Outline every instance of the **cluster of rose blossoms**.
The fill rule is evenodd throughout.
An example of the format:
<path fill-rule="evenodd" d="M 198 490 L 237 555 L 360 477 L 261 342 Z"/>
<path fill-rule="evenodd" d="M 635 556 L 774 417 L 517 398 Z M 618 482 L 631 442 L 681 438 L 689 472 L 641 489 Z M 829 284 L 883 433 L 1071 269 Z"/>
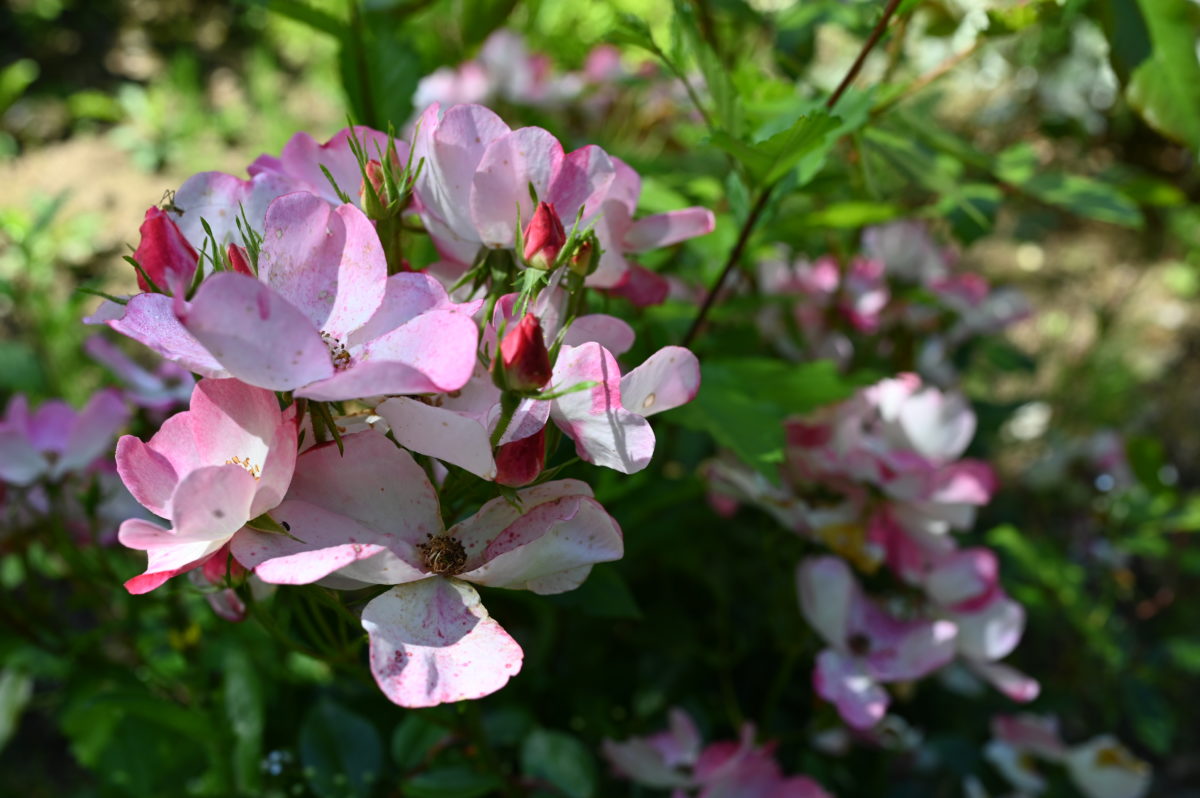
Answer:
<path fill-rule="evenodd" d="M 997 332 L 1031 314 L 1028 301 L 1013 288 L 993 289 L 982 275 L 957 269 L 955 253 L 938 246 L 922 223 L 903 220 L 863 230 L 862 251 L 843 263 L 830 254 L 812 260 L 782 256 L 759 263 L 758 284 L 763 294 L 792 300 L 789 305 L 765 305 L 756 319 L 765 336 L 786 356 L 798 358 L 821 357 L 845 364 L 855 355 L 854 337 L 869 337 L 871 351 L 880 357 L 895 353 L 902 342 L 911 339 L 918 348 L 914 357 L 922 374 L 940 384 L 951 384 L 956 376 L 949 360 L 955 350 L 973 337 Z"/>
<path fill-rule="evenodd" d="M 781 798 L 832 798 L 817 782 L 806 776 L 784 776 L 773 756 L 775 744 L 754 745 L 755 730 L 752 724 L 744 724 L 738 741 L 721 741 L 704 746 L 699 732 L 690 716 L 681 709 L 673 709 L 669 715 L 669 729 L 643 738 L 634 738 L 623 742 L 605 741 L 602 751 L 618 774 L 646 787 L 672 790 L 672 798 Z"/>
<path fill-rule="evenodd" d="M 616 359 L 633 345 L 634 331 L 617 317 L 583 312 L 588 289 L 654 303 L 666 293 L 661 280 L 628 256 L 712 231 L 713 214 L 695 207 L 634 220 L 641 181 L 628 166 L 593 145 L 567 153 L 552 135 L 538 128 L 511 129 L 486 107 L 434 105 L 421 114 L 410 145 L 367 128 L 346 129 L 324 144 L 297 133 L 277 157 L 262 156 L 249 166 L 249 180 L 213 171 L 188 178 L 164 209 L 148 209 L 133 259 L 143 293 L 103 304 L 93 317 L 199 376 L 188 410 L 169 417 L 147 442 L 127 435 L 117 443 L 117 469 L 134 498 L 167 525 L 135 517 L 120 525 L 120 543 L 148 554 L 147 571 L 126 583 L 132 593 L 152 591 L 177 574 L 198 570 L 208 581 L 233 585 L 246 576 L 274 585 L 320 584 L 337 589 L 388 586 L 361 610 L 374 678 L 390 700 L 411 708 L 480 697 L 501 688 L 521 668 L 522 649 L 484 609 L 473 584 L 554 594 L 579 587 L 594 564 L 622 557 L 622 532 L 582 481 L 552 478 L 545 461 L 563 435 L 585 462 L 632 474 L 648 465 L 656 439 L 646 417 L 690 401 L 700 386 L 698 363 L 687 349 L 667 346 L 624 374 Z M 440 259 L 419 267 L 406 257 L 415 235 L 431 236 Z M 464 486 L 487 484 L 491 498 L 476 508 L 459 506 Z"/>
<path fill-rule="evenodd" d="M 1024 628 L 1024 610 L 1002 590 L 996 554 L 984 547 L 959 548 L 952 532 L 971 528 L 976 508 L 988 502 L 994 490 L 994 475 L 986 463 L 961 457 L 975 430 L 975 416 L 962 396 L 925 385 L 913 374 L 904 374 L 861 390 L 852 398 L 809 417 L 792 419 L 786 424 L 787 448 L 779 485 L 739 463 L 718 459 L 707 468 L 717 509 L 732 513 L 738 500 L 751 501 L 774 515 L 784 526 L 831 549 L 834 554 L 807 558 L 796 569 L 801 612 L 829 646 L 818 655 L 813 683 L 818 694 L 835 705 L 845 723 L 858 730 L 871 729 L 884 719 L 891 699 L 883 684 L 917 680 L 956 660 L 1018 702 L 1032 700 L 1038 694 L 1038 683 L 1001 662 L 1018 644 Z M 854 569 L 870 575 L 885 566 L 904 588 L 890 605 L 868 598 L 854 574 Z"/>

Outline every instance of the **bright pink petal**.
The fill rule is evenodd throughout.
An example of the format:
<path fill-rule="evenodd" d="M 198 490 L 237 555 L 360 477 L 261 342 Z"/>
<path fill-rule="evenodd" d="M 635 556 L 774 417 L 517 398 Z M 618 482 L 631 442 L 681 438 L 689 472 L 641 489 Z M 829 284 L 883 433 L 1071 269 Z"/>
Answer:
<path fill-rule="evenodd" d="M 547 194 L 541 198 L 554 204 L 565 225 L 569 230 L 580 208 L 584 209 L 584 223 L 593 217 L 608 194 L 615 178 L 615 166 L 610 156 L 599 147 L 589 144 L 568 154 L 563 160 L 561 168 Z"/>
<path fill-rule="evenodd" d="M 843 720 L 852 727 L 858 729 L 868 729 L 877 724 L 885 715 L 890 699 L 886 691 L 874 681 L 861 660 L 827 649 L 819 653 L 813 677 L 814 687 L 819 696 L 834 704 Z"/>
<path fill-rule="evenodd" d="M 659 350 L 621 379 L 621 402 L 632 411 L 645 417 L 685 404 L 694 398 L 700 388 L 700 370 L 698 360 L 692 352 L 682 347 L 668 346 Z"/>
<path fill-rule="evenodd" d="M 623 243 L 625 251 L 640 252 L 670 245 L 692 238 L 712 232 L 715 227 L 715 218 L 712 212 L 706 208 L 693 207 L 650 216 L 635 221 L 626 233 Z"/>
<path fill-rule="evenodd" d="M 765 798 L 834 798 L 823 789 L 819 783 L 805 776 L 795 776 L 781 781 L 768 792 Z"/>
<path fill-rule="evenodd" d="M 378 237 L 372 224 L 361 211 L 349 204 L 334 208 L 321 198 L 308 193 L 282 195 L 272 203 L 266 213 L 264 240 L 260 257 L 260 278 L 305 315 L 316 328 L 340 340 L 367 322 L 382 303 L 387 277 L 387 263 Z"/>
<path fill-rule="evenodd" d="M 120 316 L 107 320 L 108 325 L 114 330 L 147 346 L 168 360 L 178 363 L 188 370 L 209 377 L 228 377 L 230 372 L 189 332 L 175 315 L 172 298 L 161 294 L 140 294 L 130 298 Z"/>
<path fill-rule="evenodd" d="M 266 285 L 251 277 L 231 272 L 214 274 L 201 284 L 183 320 L 184 326 L 232 375 L 249 384 L 273 390 L 292 390 L 328 377 L 335 373 L 329 349 L 310 320 L 300 311 Z"/>
<path fill-rule="evenodd" d="M 129 548 L 146 551 L 148 555 L 148 565 L 145 573 L 126 582 L 125 587 L 132 594 L 141 594 L 155 589 L 172 577 L 201 565 L 204 560 L 223 545 L 223 541 L 210 541 L 202 540 L 180 541 L 173 532 L 141 519 L 131 519 L 122 523 L 117 536 L 123 545 Z"/>
<path fill-rule="evenodd" d="M 490 586 L 512 589 L 526 589 L 541 594 L 559 593 L 574 589 L 585 580 L 593 564 L 619 559 L 623 553 L 623 538 L 619 527 L 598 502 L 589 498 L 576 496 L 563 498 L 535 506 L 491 541 L 484 553 L 484 564 L 476 569 L 462 574 L 462 579 Z"/>
<path fill-rule="evenodd" d="M 381 690 L 392 702 L 405 707 L 427 707 L 449 702 L 479 698 L 498 690 L 521 669 L 523 654 L 516 642 L 488 615 L 475 590 L 466 583 L 437 577 L 395 587 L 370 602 L 363 611 L 362 622 L 369 636 L 371 670 Z"/>
<path fill-rule="evenodd" d="M 625 409 L 621 404 L 620 382 L 621 376 L 615 358 L 598 344 L 589 343 L 579 347 L 563 347 L 555 367 L 552 387 L 556 390 L 566 390 L 588 381 L 597 383 L 593 387 L 572 392 L 553 400 L 552 417 L 557 425 L 575 441 L 577 453 L 585 461 L 629 474 L 639 471 L 648 464 L 654 449 L 654 433 L 643 417 Z"/>
<path fill-rule="evenodd" d="M 612 284 L 603 288 L 608 294 L 625 298 L 637 307 L 649 307 L 662 304 L 670 294 L 670 283 L 665 277 L 638 264 L 629 262 L 620 277 Z"/>
<path fill-rule="evenodd" d="M 119 439 L 116 450 L 116 463 L 118 472 L 124 484 L 137 501 L 160 518 L 168 516 L 170 500 L 180 479 L 169 459 L 134 436 L 126 435 Z"/>
<path fill-rule="evenodd" d="M 487 147 L 475 171 L 470 196 L 470 213 L 479 237 L 485 246 L 496 248 L 512 248 L 519 216 L 523 226 L 533 218 L 534 207 L 530 197 L 530 184 L 539 199 L 548 200 L 550 184 L 562 167 L 563 151 L 557 139 L 542 128 L 526 127 L 500 136 Z M 556 209 L 562 215 L 568 213 L 567 209 Z M 564 224 L 570 223 L 563 215 Z"/>

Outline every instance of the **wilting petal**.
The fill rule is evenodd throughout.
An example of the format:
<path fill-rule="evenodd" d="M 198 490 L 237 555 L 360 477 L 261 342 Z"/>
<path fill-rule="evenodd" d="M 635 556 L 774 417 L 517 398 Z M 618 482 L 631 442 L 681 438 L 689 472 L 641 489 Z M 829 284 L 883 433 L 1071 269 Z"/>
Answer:
<path fill-rule="evenodd" d="M 436 577 L 395 587 L 371 601 L 363 611 L 362 622 L 370 639 L 370 667 L 379 687 L 392 702 L 405 707 L 427 707 L 455 701 L 479 698 L 498 690 L 521 669 L 523 654 L 516 642 L 487 613 L 473 587 L 463 582 Z"/>
<path fill-rule="evenodd" d="M 873 680 L 861 660 L 827 649 L 818 655 L 813 677 L 814 687 L 819 695 L 836 706 L 843 720 L 849 725 L 858 729 L 871 728 L 885 716 L 890 699 L 885 690 Z"/>
<path fill-rule="evenodd" d="M 251 277 L 231 272 L 223 272 L 212 276 L 201 284 L 183 320 L 184 327 L 234 376 L 251 385 L 273 390 L 293 390 L 331 375 L 334 371 L 328 347 L 307 317 L 266 285 Z"/>
<path fill-rule="evenodd" d="M 231 376 L 228 370 L 189 332 L 175 315 L 172 298 L 162 294 L 140 294 L 130 298 L 119 317 L 107 319 L 108 325 L 114 330 L 147 346 L 168 360 L 178 363 L 190 371 L 209 377 L 221 378 Z"/>
<path fill-rule="evenodd" d="M 487 430 L 479 420 L 451 410 L 431 406 L 419 401 L 403 397 L 395 397 L 382 402 L 376 410 L 388 423 L 398 442 L 412 451 L 434 457 L 462 468 L 484 479 L 495 479 L 496 468 Z"/>
<path fill-rule="evenodd" d="M 593 564 L 619 559 L 623 553 L 623 540 L 619 526 L 594 499 L 572 496 L 537 505 L 491 541 L 484 553 L 484 565 L 461 575 L 462 579 L 490 586 L 514 589 L 527 589 L 540 594 L 559 593 L 574 589 L 585 580 Z"/>
<path fill-rule="evenodd" d="M 692 352 L 682 347 L 668 346 L 659 350 L 621 379 L 621 397 L 623 405 L 632 411 L 645 417 L 685 404 L 694 398 L 700 388 L 700 370 L 698 360 Z"/>
<path fill-rule="evenodd" d="M 666 246 L 712 232 L 715 226 L 715 217 L 710 210 L 698 207 L 693 207 L 645 217 L 633 223 L 626 233 L 623 242 L 625 251 L 640 252 Z"/>
<path fill-rule="evenodd" d="M 578 347 L 563 347 L 556 364 L 552 386 L 555 390 L 565 390 L 586 381 L 598 383 L 590 388 L 572 392 L 553 400 L 552 417 L 558 426 L 575 441 L 577 453 L 585 461 L 629 474 L 639 471 L 647 465 L 653 453 L 654 433 L 644 418 L 625 409 L 621 403 L 619 367 L 612 355 L 595 342 Z"/>

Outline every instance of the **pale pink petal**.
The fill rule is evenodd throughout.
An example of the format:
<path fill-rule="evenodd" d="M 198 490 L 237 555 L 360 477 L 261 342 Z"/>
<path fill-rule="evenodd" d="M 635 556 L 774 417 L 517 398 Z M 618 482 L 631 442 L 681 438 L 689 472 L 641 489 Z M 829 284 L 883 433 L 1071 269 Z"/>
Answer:
<path fill-rule="evenodd" d="M 868 729 L 877 724 L 885 715 L 890 699 L 886 691 L 874 681 L 861 660 L 827 649 L 818 655 L 813 677 L 814 687 L 819 696 L 834 704 L 843 720 L 852 727 L 858 729 Z"/>
<path fill-rule="evenodd" d="M 628 323 L 615 317 L 604 314 L 590 314 L 578 317 L 573 321 L 563 339 L 563 345 L 575 347 L 588 342 L 597 342 L 615 356 L 621 356 L 632 347 L 635 340 L 635 332 Z M 542 323 L 545 327 L 545 318 Z"/>
<path fill-rule="evenodd" d="M 128 423 L 130 412 L 119 392 L 110 389 L 96 393 L 79 414 L 70 430 L 64 451 L 52 468 L 52 475 L 59 476 L 74 470 L 85 468 L 101 455 L 112 455 L 115 436 Z"/>
<path fill-rule="evenodd" d="M 478 303 L 455 303 L 450 300 L 445 289 L 439 281 L 425 273 L 400 273 L 387 278 L 383 297 L 375 313 L 362 327 L 350 333 L 346 341 L 347 345 L 357 346 L 384 336 L 425 312 L 435 309 L 454 310 L 471 317 L 478 308 Z"/>
<path fill-rule="evenodd" d="M 587 145 L 570 153 L 565 157 L 552 185 L 546 195 L 540 198 L 553 203 L 568 231 L 580 209 L 584 209 L 583 223 L 587 223 L 597 212 L 602 201 L 608 196 L 616 175 L 616 167 L 608 154 L 595 145 Z"/>
<path fill-rule="evenodd" d="M 45 457 L 33 447 L 25 431 L 11 424 L 0 424 L 0 481 L 19 486 L 32 484 L 49 470 L 49 465 Z"/>
<path fill-rule="evenodd" d="M 478 419 L 444 408 L 434 407 L 419 401 L 403 397 L 394 397 L 380 404 L 376 410 L 388 423 L 395 438 L 403 446 L 415 452 L 431 456 L 460 467 L 484 479 L 495 479 L 496 472 L 488 431 Z"/>
<path fill-rule="evenodd" d="M 877 626 L 867 626 L 865 632 L 872 641 L 872 651 L 866 658 L 871 673 L 882 682 L 916 680 L 949 663 L 954 657 L 958 629 L 955 623 L 940 620 L 901 622 L 889 617 L 891 630 L 884 632 Z M 876 647 L 882 641 L 882 647 Z"/>
<path fill-rule="evenodd" d="M 106 322 L 112 329 L 147 346 L 168 360 L 180 364 L 188 370 L 207 377 L 228 377 L 230 372 L 189 332 L 175 315 L 172 298 L 162 294 L 140 294 L 130 298 L 121 315 Z"/>
<path fill-rule="evenodd" d="M 644 786 L 659 789 L 665 789 L 690 786 L 691 778 L 679 768 L 665 761 L 661 753 L 645 739 L 634 738 L 620 742 L 605 739 L 602 743 L 602 752 L 617 772 L 632 781 Z"/>
<path fill-rule="evenodd" d="M 471 216 L 480 239 L 485 246 L 496 248 L 512 248 L 519 217 L 521 225 L 528 224 L 533 215 L 534 206 L 530 196 L 530 184 L 540 200 L 550 201 L 549 187 L 563 165 L 563 150 L 556 138 L 542 128 L 526 127 L 500 136 L 487 147 L 474 173 L 470 201 Z M 568 226 L 572 222 L 563 216 L 563 223 Z M 556 208 L 561 216 L 569 211 Z"/>
<path fill-rule="evenodd" d="M 712 232 L 715 227 L 715 218 L 712 212 L 706 208 L 693 207 L 645 217 L 633 223 L 628 230 L 622 243 L 624 251 L 639 252 L 671 245 L 692 238 Z"/>
<path fill-rule="evenodd" d="M 943 466 L 932 478 L 925 497 L 928 501 L 946 504 L 965 504 L 982 506 L 989 502 L 997 487 L 995 473 L 987 463 L 977 460 L 965 459 Z"/>
<path fill-rule="evenodd" d="M 524 515 L 538 506 L 568 497 L 593 497 L 589 485 L 578 480 L 567 479 L 548 482 L 518 491 L 515 503 L 504 497 L 498 497 L 487 502 L 474 514 L 452 527 L 447 534 L 456 538 L 462 544 L 467 555 L 464 571 L 474 571 L 487 561 L 489 547 L 494 540 Z"/>
<path fill-rule="evenodd" d="M 1015 649 L 1023 634 L 1025 625 L 1025 611 L 1019 603 L 1000 593 L 984 607 L 972 612 L 955 612 L 950 615 L 958 626 L 958 650 L 968 658 L 986 661 L 995 661 L 1006 657 Z"/>
<path fill-rule="evenodd" d="M 925 583 L 926 594 L 940 606 L 963 608 L 958 606 L 985 596 L 994 590 L 998 582 L 998 561 L 993 551 L 983 547 L 975 547 L 957 551 L 936 564 Z"/>
<path fill-rule="evenodd" d="M 264 239 L 260 259 L 260 278 L 307 317 L 314 327 L 340 340 L 367 322 L 382 303 L 387 277 L 387 263 L 378 237 L 372 224 L 360 210 L 350 204 L 334 208 L 321 198 L 309 193 L 295 193 L 282 196 L 272 202 L 266 213 Z"/>
<path fill-rule="evenodd" d="M 639 366 L 621 378 L 621 397 L 623 405 L 632 411 L 643 416 L 648 416 L 686 404 L 694 398 L 700 388 L 700 369 L 698 360 L 692 352 L 682 347 L 668 346 L 657 351 Z"/>
<path fill-rule="evenodd" d="M 268 204 L 276 197 L 301 188 L 295 181 L 278 174 L 258 174 L 247 181 L 221 172 L 203 172 L 188 178 L 175 193 L 172 204 L 181 211 L 172 215 L 187 240 L 198 250 L 205 248 L 207 237 L 200 219 L 207 221 L 218 244 L 223 248 L 229 243 L 244 244 L 236 223 L 243 213 L 253 229 L 261 232 Z"/>
<path fill-rule="evenodd" d="M 126 581 L 125 588 L 132 594 L 141 594 L 155 589 L 172 577 L 201 565 L 204 560 L 223 545 L 223 541 L 179 541 L 173 533 L 154 524 L 140 519 L 131 519 L 122 523 L 118 533 L 118 540 L 127 547 L 146 551 L 149 557 L 146 573 Z"/>
<path fill-rule="evenodd" d="M 846 648 L 849 625 L 849 617 L 852 605 L 861 600 L 861 591 L 849 568 L 842 559 L 834 557 L 812 557 L 803 561 L 797 568 L 797 580 L 801 609 L 806 619 L 818 632 L 825 641 L 836 648 L 842 649 Z"/>
<path fill-rule="evenodd" d="M 183 320 L 184 326 L 232 375 L 249 384 L 273 390 L 292 390 L 328 377 L 335 373 L 329 349 L 310 320 L 301 312 L 267 286 L 254 278 L 239 273 L 224 272 L 213 275 L 201 284 Z"/>
<path fill-rule="evenodd" d="M 461 389 L 470 378 L 477 360 L 478 330 L 474 321 L 463 314 L 448 310 L 433 310 L 423 314 L 354 353 L 351 366 L 328 379 L 311 384 L 299 391 L 296 395 L 324 401 L 332 401 L 387 394 L 441 393 Z"/>
<path fill-rule="evenodd" d="M 295 414 L 292 410 L 286 415 L 280 411 L 277 398 L 271 391 L 251 386 L 234 379 L 220 380 L 202 380 L 194 389 L 190 405 L 192 440 L 199 461 L 207 465 L 223 464 L 235 455 L 252 462 L 265 472 L 265 460 L 281 426 Z M 164 442 L 156 436 L 149 444 L 162 453 Z M 288 467 L 284 487 L 290 479 L 291 467 Z"/>
<path fill-rule="evenodd" d="M 623 540 L 619 526 L 594 499 L 575 496 L 537 505 L 491 541 L 484 553 L 484 565 L 462 574 L 462 579 L 490 586 L 512 589 L 526 589 L 541 594 L 559 593 L 574 589 L 585 580 L 593 564 L 619 559 L 623 553 Z"/>
<path fill-rule="evenodd" d="M 362 622 L 369 636 L 371 670 L 381 690 L 392 702 L 405 707 L 427 707 L 449 702 L 479 698 L 499 689 L 522 668 L 523 653 L 515 641 L 488 615 L 475 590 L 466 583 L 436 577 L 392 588 L 371 601 L 363 611 Z"/>
<path fill-rule="evenodd" d="M 833 798 L 830 793 L 826 792 L 819 783 L 806 776 L 794 776 L 780 782 L 769 790 L 765 798 Z"/>
<path fill-rule="evenodd" d="M 1040 692 L 1040 685 L 1037 680 L 1003 663 L 965 660 L 968 667 L 991 684 L 1003 694 L 1013 701 L 1024 703 L 1032 701 L 1037 698 Z"/>
<path fill-rule="evenodd" d="M 645 418 L 625 409 L 621 404 L 619 367 L 611 354 L 597 343 L 589 343 L 579 347 L 563 347 L 555 365 L 552 387 L 556 390 L 565 390 L 587 381 L 598 383 L 592 388 L 572 392 L 553 400 L 552 417 L 557 425 L 575 441 L 577 453 L 585 461 L 629 474 L 639 471 L 649 463 L 654 447 L 654 434 Z"/>
<path fill-rule="evenodd" d="M 172 499 L 170 517 L 173 523 L 173 534 L 179 541 L 216 541 L 222 545 L 250 519 L 250 509 L 256 487 L 255 479 L 244 469 L 237 465 L 207 466 L 191 472 L 181 479 Z"/>

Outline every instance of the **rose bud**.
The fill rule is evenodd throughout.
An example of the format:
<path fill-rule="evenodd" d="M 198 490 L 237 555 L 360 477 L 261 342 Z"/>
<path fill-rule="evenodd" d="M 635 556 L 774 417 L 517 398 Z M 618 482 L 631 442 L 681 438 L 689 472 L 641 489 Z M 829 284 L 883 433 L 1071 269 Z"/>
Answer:
<path fill-rule="evenodd" d="M 170 216 L 158 207 L 152 207 L 147 210 L 140 229 L 141 239 L 133 257 L 147 277 L 161 290 L 180 296 L 185 294 L 198 265 L 199 257 Z M 142 291 L 151 291 L 151 286 L 140 272 L 136 277 Z"/>
<path fill-rule="evenodd" d="M 511 487 L 522 487 L 534 481 L 542 472 L 545 461 L 545 428 L 541 428 L 533 435 L 501 445 L 495 452 L 495 462 L 497 470 L 495 481 L 499 484 Z"/>
<path fill-rule="evenodd" d="M 241 273 L 252 277 L 256 276 L 251 265 L 247 251 L 242 247 L 236 244 L 230 243 L 227 248 L 227 257 L 231 267 L 234 272 Z"/>
<path fill-rule="evenodd" d="M 563 225 L 551 203 L 539 202 L 533 217 L 524 231 L 524 259 L 531 267 L 545 270 L 551 268 L 567 239 Z"/>
<path fill-rule="evenodd" d="M 365 167 L 366 177 L 360 187 L 360 205 L 369 218 L 377 219 L 381 218 L 388 205 L 386 183 L 381 162 L 375 159 L 367 160 Z"/>
<path fill-rule="evenodd" d="M 518 392 L 537 391 L 551 380 L 552 370 L 539 321 L 534 314 L 528 312 L 519 323 L 507 331 L 500 345 L 500 365 L 505 389 Z"/>

